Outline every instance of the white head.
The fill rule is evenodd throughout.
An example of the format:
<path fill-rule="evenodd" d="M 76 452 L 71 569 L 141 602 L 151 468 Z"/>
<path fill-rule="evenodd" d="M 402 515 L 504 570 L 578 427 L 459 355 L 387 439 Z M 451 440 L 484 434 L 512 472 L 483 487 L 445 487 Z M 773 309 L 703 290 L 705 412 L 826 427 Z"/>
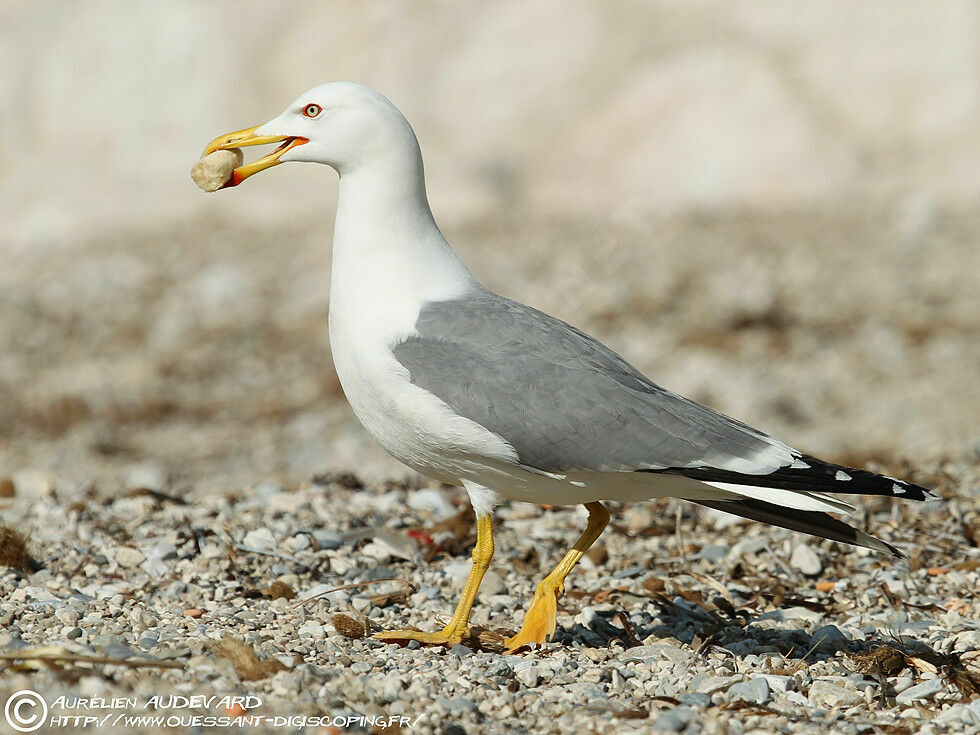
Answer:
<path fill-rule="evenodd" d="M 381 94 L 365 86 L 348 82 L 332 82 L 315 87 L 299 97 L 277 117 L 261 125 L 220 136 L 211 142 L 205 150 L 205 155 L 216 150 L 272 143 L 281 143 L 275 151 L 253 163 L 237 168 L 226 186 L 234 186 L 255 173 L 280 163 L 292 161 L 323 163 L 332 167 L 342 176 L 362 170 L 380 167 L 390 171 L 392 167 L 417 167 L 421 175 L 421 157 L 417 141 L 410 125 L 397 108 Z"/>

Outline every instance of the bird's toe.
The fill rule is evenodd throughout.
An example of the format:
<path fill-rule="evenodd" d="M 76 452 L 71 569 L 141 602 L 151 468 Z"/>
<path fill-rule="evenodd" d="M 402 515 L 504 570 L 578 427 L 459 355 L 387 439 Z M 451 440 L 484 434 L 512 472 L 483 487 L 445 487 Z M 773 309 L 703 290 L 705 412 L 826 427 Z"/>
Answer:
<path fill-rule="evenodd" d="M 520 631 L 514 636 L 506 640 L 507 654 L 513 653 L 527 646 L 545 644 L 554 633 L 557 625 L 557 589 L 540 585 L 526 614 Z"/>
<path fill-rule="evenodd" d="M 393 643 L 406 644 L 413 640 L 418 641 L 424 645 L 440 645 L 451 646 L 462 643 L 467 631 L 445 628 L 437 632 L 428 632 L 406 629 L 380 632 L 373 635 L 374 639 Z"/>

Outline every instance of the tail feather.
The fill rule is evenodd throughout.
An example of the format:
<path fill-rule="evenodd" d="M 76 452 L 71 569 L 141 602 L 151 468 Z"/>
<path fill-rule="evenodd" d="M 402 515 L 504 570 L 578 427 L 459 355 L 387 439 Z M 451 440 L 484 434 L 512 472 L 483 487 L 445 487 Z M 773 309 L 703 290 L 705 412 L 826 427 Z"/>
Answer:
<path fill-rule="evenodd" d="M 756 499 L 728 500 L 698 499 L 688 501 L 707 507 L 749 519 L 766 523 L 828 539 L 887 553 L 899 558 L 907 558 L 900 550 L 823 512 L 791 509 Z"/>

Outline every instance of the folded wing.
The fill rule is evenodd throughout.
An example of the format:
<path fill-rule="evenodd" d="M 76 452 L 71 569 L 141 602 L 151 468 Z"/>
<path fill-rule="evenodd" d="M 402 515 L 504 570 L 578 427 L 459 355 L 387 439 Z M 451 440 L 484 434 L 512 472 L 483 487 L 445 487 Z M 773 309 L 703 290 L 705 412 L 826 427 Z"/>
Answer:
<path fill-rule="evenodd" d="M 579 471 L 679 474 L 719 490 L 719 501 L 697 499 L 703 505 L 839 541 L 895 553 L 895 549 L 832 518 L 823 511 L 847 511 L 851 507 L 832 496 L 839 493 L 887 495 L 922 501 L 933 496 L 924 487 L 812 458 L 747 425 L 656 385 L 608 348 L 572 326 L 531 308 L 483 290 L 458 300 L 428 303 L 420 312 L 415 334 L 391 347 L 396 358 L 408 371 L 412 382 L 437 396 L 456 412 L 502 437 L 516 450 L 521 464 L 538 471 L 558 474 Z"/>

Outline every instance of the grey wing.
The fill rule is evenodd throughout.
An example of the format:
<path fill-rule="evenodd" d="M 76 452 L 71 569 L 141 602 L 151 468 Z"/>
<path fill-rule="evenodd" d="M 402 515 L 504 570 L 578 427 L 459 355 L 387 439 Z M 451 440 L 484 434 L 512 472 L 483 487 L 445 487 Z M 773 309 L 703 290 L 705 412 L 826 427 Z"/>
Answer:
<path fill-rule="evenodd" d="M 801 455 L 772 437 L 656 385 L 606 347 L 568 324 L 528 307 L 488 292 L 480 292 L 458 300 L 428 303 L 421 312 L 416 327 L 417 334 L 392 347 L 395 357 L 409 372 L 412 382 L 436 395 L 456 412 L 499 435 L 515 448 L 522 464 L 550 473 L 578 470 L 619 471 L 709 467 L 757 476 L 794 463 Z"/>

